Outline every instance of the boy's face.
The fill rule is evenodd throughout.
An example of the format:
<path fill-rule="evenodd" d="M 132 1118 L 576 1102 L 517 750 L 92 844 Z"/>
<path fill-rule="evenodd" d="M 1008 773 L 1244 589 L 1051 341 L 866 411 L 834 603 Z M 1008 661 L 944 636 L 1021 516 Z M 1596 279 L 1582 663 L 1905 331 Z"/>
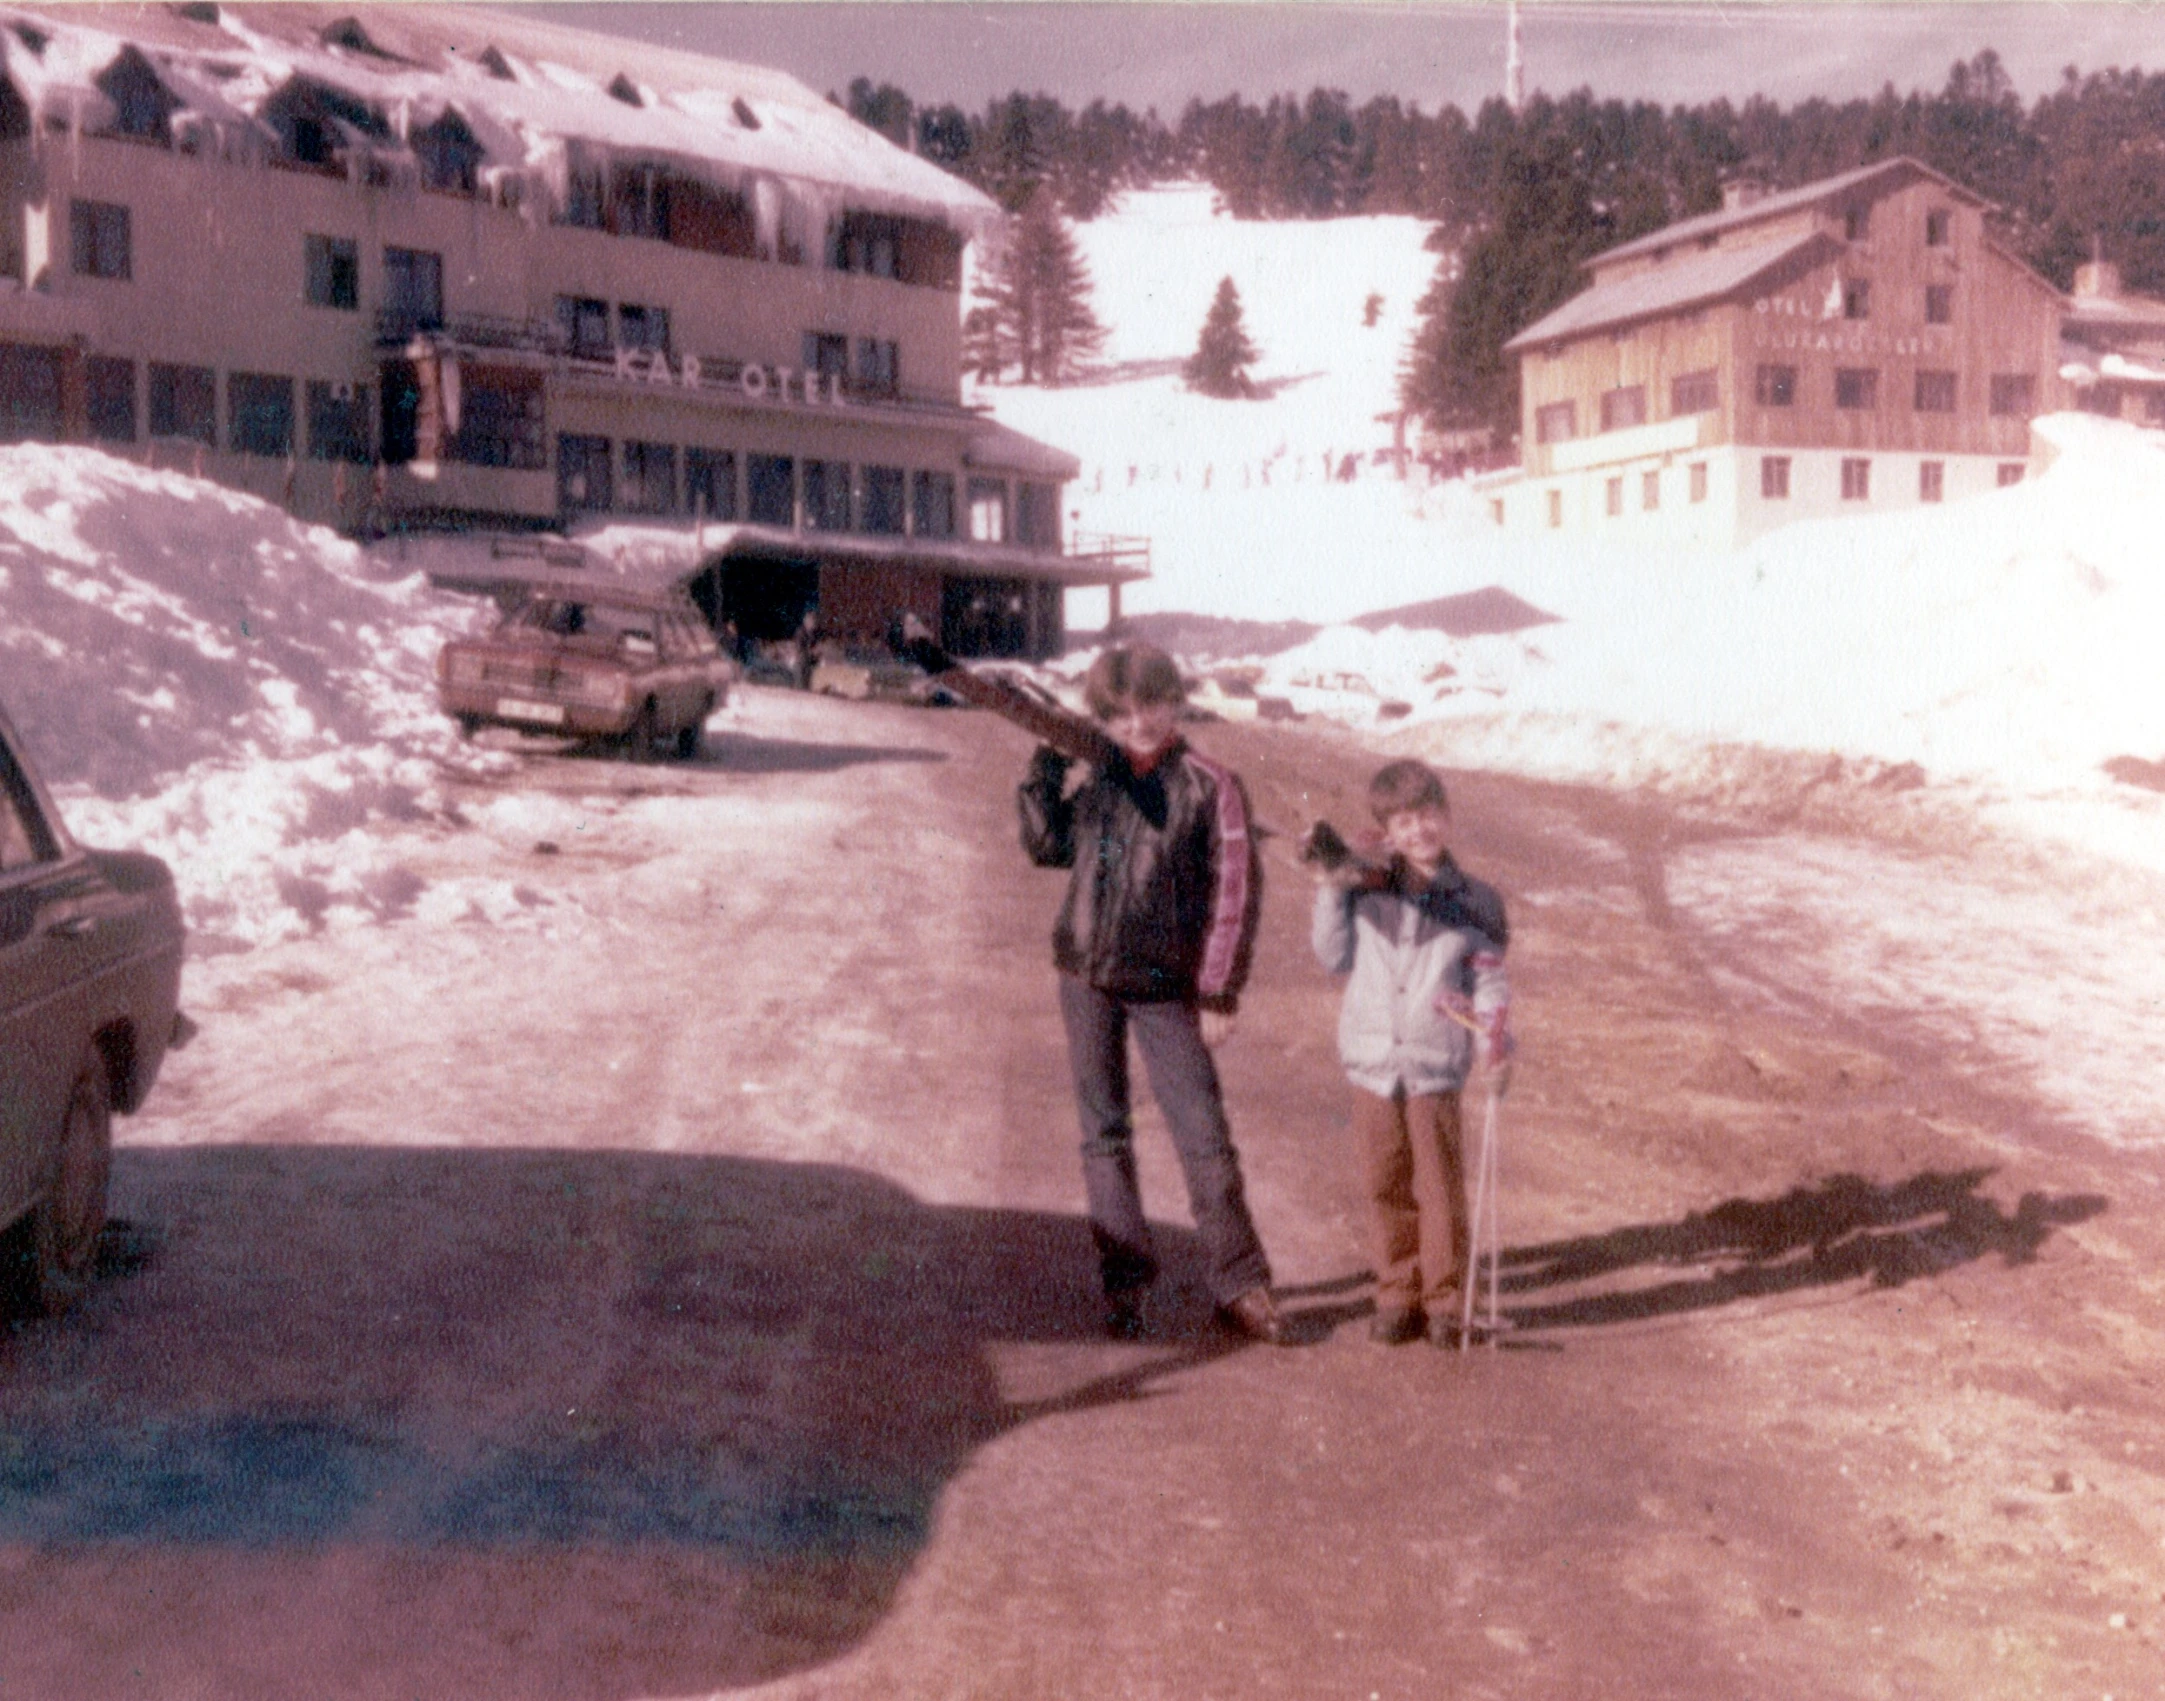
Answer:
<path fill-rule="evenodd" d="M 1450 819 L 1446 809 L 1432 805 L 1393 811 L 1382 818 L 1383 838 L 1390 849 L 1423 872 L 1433 872 L 1439 867 L 1448 849 Z"/>
<path fill-rule="evenodd" d="M 1178 716 L 1178 705 L 1170 702 L 1132 703 L 1121 703 L 1104 723 L 1107 733 L 1133 761 L 1146 761 L 1160 752 L 1171 741 Z"/>

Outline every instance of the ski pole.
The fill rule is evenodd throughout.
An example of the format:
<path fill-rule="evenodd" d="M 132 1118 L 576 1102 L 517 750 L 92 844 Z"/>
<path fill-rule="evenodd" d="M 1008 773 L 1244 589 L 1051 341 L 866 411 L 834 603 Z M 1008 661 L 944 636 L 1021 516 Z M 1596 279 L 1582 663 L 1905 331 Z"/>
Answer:
<path fill-rule="evenodd" d="M 1500 1236 L 1497 1178 L 1498 1117 L 1501 1088 L 1492 1075 L 1487 1094 L 1476 1162 L 1474 1195 L 1469 1212 L 1467 1271 L 1462 1293 L 1462 1322 L 1458 1350 L 1467 1351 L 1472 1340 L 1475 1308 L 1485 1242 L 1489 1276 L 1485 1326 L 1489 1343 L 1493 1348 L 1499 1332 Z"/>

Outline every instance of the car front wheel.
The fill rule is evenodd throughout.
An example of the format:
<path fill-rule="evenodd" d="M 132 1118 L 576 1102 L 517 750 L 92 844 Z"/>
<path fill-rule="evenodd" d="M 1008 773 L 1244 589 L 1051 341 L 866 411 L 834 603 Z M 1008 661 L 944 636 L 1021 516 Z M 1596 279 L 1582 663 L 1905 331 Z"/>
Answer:
<path fill-rule="evenodd" d="M 78 1069 L 61 1129 L 49 1184 L 28 1225 L 25 1272 L 30 1304 L 49 1315 L 60 1315 L 84 1295 L 93 1274 L 100 1235 L 105 1224 L 111 1159 L 111 1087 L 104 1060 L 94 1047 Z"/>

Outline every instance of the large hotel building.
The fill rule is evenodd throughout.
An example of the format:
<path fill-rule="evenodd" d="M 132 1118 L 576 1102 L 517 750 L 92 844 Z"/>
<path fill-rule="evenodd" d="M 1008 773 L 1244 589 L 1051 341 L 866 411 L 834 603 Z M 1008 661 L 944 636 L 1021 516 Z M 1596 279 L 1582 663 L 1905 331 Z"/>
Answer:
<path fill-rule="evenodd" d="M 1061 521 L 1072 458 L 961 403 L 960 307 L 965 248 L 999 218 L 991 201 L 776 72 L 581 32 L 507 13 L 429 7 L 191 4 L 0 9 L 0 440 L 76 442 L 242 487 L 344 531 L 567 532 L 627 521 L 682 529 L 704 560 L 709 611 L 751 636 L 786 635 L 815 602 L 826 632 L 869 636 L 905 609 L 929 618 L 964 653 L 1046 654 L 1061 644 L 1063 588 L 1137 576 L 1129 551 L 1077 552 Z"/>
<path fill-rule="evenodd" d="M 1590 287 L 1511 339 L 1522 382 L 1522 469 L 1487 485 L 1492 517 L 1511 530 L 1551 529 L 1662 541 L 1729 545 L 1796 518 L 1943 501 L 2021 479 L 2031 459 L 2030 418 L 2072 400 L 2062 374 L 2065 297 L 1991 238 L 1980 197 L 1912 159 L 1895 159 L 1764 197 L 1740 185 L 1723 210 L 1676 223 L 1593 258 Z"/>

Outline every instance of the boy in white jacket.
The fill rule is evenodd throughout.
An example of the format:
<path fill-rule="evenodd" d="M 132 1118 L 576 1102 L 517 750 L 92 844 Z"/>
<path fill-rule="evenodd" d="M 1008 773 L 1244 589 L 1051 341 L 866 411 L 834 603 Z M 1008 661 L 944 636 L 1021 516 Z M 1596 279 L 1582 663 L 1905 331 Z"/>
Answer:
<path fill-rule="evenodd" d="M 1387 866 L 1348 864 L 1322 875 L 1313 913 L 1312 943 L 1324 969 L 1349 976 L 1338 1026 L 1341 1058 L 1354 1089 L 1353 1124 L 1363 1152 L 1366 1187 L 1373 1209 L 1377 1295 L 1371 1338 L 1395 1346 L 1426 1333 L 1438 1346 L 1455 1345 L 1468 1260 L 1468 1215 L 1459 1097 L 1473 1062 L 1499 1070 L 1511 1054 L 1504 955 L 1509 937 L 1503 901 L 1494 889 L 1461 873 L 1449 854 L 1450 817 L 1444 784 L 1434 771 L 1418 761 L 1395 761 L 1372 779 L 1368 797 L 1390 858 Z"/>

